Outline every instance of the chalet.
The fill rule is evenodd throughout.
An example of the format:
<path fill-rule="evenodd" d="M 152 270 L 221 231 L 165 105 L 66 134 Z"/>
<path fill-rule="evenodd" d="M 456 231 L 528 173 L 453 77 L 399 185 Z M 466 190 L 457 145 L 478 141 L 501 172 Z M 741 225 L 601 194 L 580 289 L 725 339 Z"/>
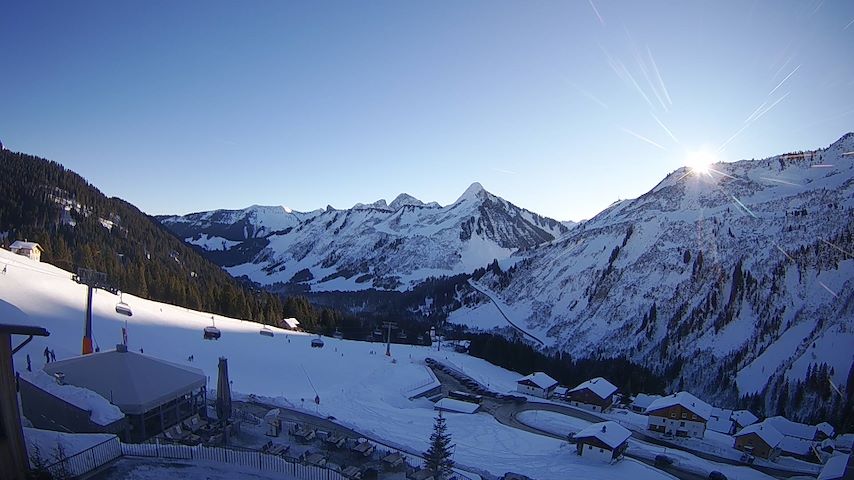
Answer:
<path fill-rule="evenodd" d="M 734 427 L 738 430 L 758 422 L 758 418 L 751 412 L 747 410 L 739 410 L 732 413 L 731 418 L 734 423 Z"/>
<path fill-rule="evenodd" d="M 822 422 L 816 425 L 817 430 L 816 440 L 821 441 L 833 437 L 835 433 L 834 427 L 826 422 Z"/>
<path fill-rule="evenodd" d="M 577 451 L 578 455 L 601 460 L 609 463 L 612 461 L 620 458 L 627 447 L 627 441 L 631 434 L 629 430 L 613 421 L 607 421 L 590 425 L 575 434 L 574 438 L 576 441 Z"/>
<path fill-rule="evenodd" d="M 11 244 L 9 248 L 11 252 L 31 259 L 32 260 L 39 262 L 43 249 L 38 243 L 17 240 Z"/>
<path fill-rule="evenodd" d="M 826 463 L 818 475 L 817 480 L 844 480 L 854 478 L 854 458 L 850 455 L 837 455 L 830 458 Z"/>
<path fill-rule="evenodd" d="M 854 433 L 849 433 L 836 436 L 834 441 L 836 450 L 846 453 L 851 453 L 854 446 Z"/>
<path fill-rule="evenodd" d="M 637 413 L 644 413 L 651 403 L 662 397 L 659 395 L 649 395 L 641 393 L 634 398 L 632 402 L 629 406 L 629 409 Z"/>
<path fill-rule="evenodd" d="M 297 331 L 301 330 L 300 326 L 300 322 L 295 318 L 284 318 L 281 323 L 283 328 L 286 328 L 290 330 Z"/>
<path fill-rule="evenodd" d="M 552 394 L 554 390 L 558 385 L 558 382 L 543 372 L 536 372 L 517 380 L 517 391 L 527 394 L 544 398 L 549 398 Z"/>
<path fill-rule="evenodd" d="M 808 462 L 815 463 L 822 463 L 816 446 L 814 442 L 801 438 L 784 435 L 780 443 L 780 455 L 791 457 Z M 767 423 L 767 420 L 762 423 Z"/>
<path fill-rule="evenodd" d="M 124 345 L 119 344 L 116 349 L 67 359 L 47 364 L 43 370 L 64 383 L 95 392 L 115 406 L 125 415 L 127 428 L 122 432 L 117 432 L 125 441 L 138 442 L 143 441 L 197 414 L 205 416 L 206 392 L 206 376 L 201 370 L 129 351 Z M 76 422 L 75 409 L 65 401 L 39 385 L 21 381 L 21 395 L 24 413 L 32 422 L 35 427 L 56 429 L 60 426 L 67 431 L 78 431 Z"/>
<path fill-rule="evenodd" d="M 768 417 L 765 421 L 775 427 L 779 432 L 788 437 L 792 437 L 810 441 L 821 441 L 834 435 L 833 427 L 824 422 L 818 425 L 809 425 L 792 421 L 782 416 Z"/>
<path fill-rule="evenodd" d="M 582 383 L 567 392 L 567 401 L 576 406 L 580 406 L 590 408 L 595 411 L 605 411 L 612 405 L 615 392 L 617 391 L 617 387 L 604 378 L 598 377 Z"/>
<path fill-rule="evenodd" d="M 747 426 L 735 434 L 734 448 L 745 452 L 751 455 L 769 460 L 774 460 L 780 453 L 780 445 L 783 440 L 784 436 L 772 426 L 761 423 Z"/>
<path fill-rule="evenodd" d="M 718 408 L 719 407 L 712 407 L 710 417 L 707 423 L 707 429 L 729 435 L 734 434 L 736 430 L 735 423 L 731 418 L 733 413 L 731 410 Z"/>
<path fill-rule="evenodd" d="M 690 437 L 703 438 L 707 423 L 710 417 L 712 408 L 710 405 L 687 392 L 679 392 L 674 394 L 660 398 L 652 402 L 646 411 L 648 418 L 648 429 L 655 432 L 683 437 Z"/>

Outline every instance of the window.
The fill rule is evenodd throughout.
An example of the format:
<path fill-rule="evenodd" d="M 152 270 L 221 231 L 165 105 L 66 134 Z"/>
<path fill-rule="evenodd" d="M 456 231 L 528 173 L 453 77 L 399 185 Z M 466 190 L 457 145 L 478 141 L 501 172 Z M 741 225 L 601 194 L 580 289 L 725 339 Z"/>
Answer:
<path fill-rule="evenodd" d="M 684 421 L 680 421 L 680 426 L 683 427 L 685 426 L 685 422 Z"/>
<path fill-rule="evenodd" d="M 674 412 L 670 414 L 670 417 L 675 419 L 676 417 L 676 413 Z"/>
<path fill-rule="evenodd" d="M 685 413 L 683 412 L 681 416 L 683 418 L 681 419 L 686 419 L 687 417 L 687 413 Z"/>
<path fill-rule="evenodd" d="M 604 453 L 604 450 L 601 448 L 599 449 L 600 453 Z"/>
<path fill-rule="evenodd" d="M 593 446 L 592 445 L 588 445 L 588 450 L 592 450 L 593 448 Z"/>

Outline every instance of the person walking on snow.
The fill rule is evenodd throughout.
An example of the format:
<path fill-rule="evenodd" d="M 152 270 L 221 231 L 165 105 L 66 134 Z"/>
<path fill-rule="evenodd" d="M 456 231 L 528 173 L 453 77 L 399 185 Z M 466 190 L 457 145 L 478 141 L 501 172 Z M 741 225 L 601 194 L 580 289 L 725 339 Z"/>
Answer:
<path fill-rule="evenodd" d="M 56 358 L 55 351 L 51 349 L 50 352 L 50 356 L 51 362 L 55 362 L 56 360 Z"/>
<path fill-rule="evenodd" d="M 46 364 L 50 362 L 50 351 L 46 346 L 43 353 L 43 354 L 46 360 Z"/>

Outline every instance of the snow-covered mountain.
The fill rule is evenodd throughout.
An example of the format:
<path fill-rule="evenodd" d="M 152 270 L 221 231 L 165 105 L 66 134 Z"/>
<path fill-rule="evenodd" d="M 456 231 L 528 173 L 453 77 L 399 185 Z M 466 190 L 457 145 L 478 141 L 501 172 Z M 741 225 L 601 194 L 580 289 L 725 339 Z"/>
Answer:
<path fill-rule="evenodd" d="M 675 380 L 721 400 L 760 392 L 770 383 L 777 392 L 784 381 L 802 380 L 811 365 L 826 363 L 834 369 L 833 382 L 844 385 L 853 361 L 854 339 L 854 134 L 849 133 L 826 149 L 716 165 L 707 175 L 679 168 L 640 198 L 618 202 L 556 241 L 515 255 L 503 264 L 505 272 L 487 272 L 476 284 L 490 294 L 512 321 L 546 343 L 578 357 L 623 355 L 670 372 Z M 480 294 L 483 304 L 465 306 L 450 314 L 450 321 L 476 326 L 485 319 L 495 320 L 495 305 Z"/>
<path fill-rule="evenodd" d="M 469 272 L 496 259 L 502 260 L 514 253 L 555 239 L 570 230 L 563 224 L 521 208 L 488 192 L 478 183 L 474 183 L 453 203 L 444 207 L 434 202 L 426 203 L 403 193 L 388 204 L 384 199 L 368 204 L 357 204 L 350 209 L 338 210 L 331 207 L 306 213 L 296 212 L 286 208 L 254 206 L 243 210 L 222 210 L 158 218 L 164 225 L 186 241 L 201 247 L 209 258 L 237 277 L 245 276 L 262 285 L 292 282 L 310 286 L 314 290 L 405 289 L 429 277 Z"/>

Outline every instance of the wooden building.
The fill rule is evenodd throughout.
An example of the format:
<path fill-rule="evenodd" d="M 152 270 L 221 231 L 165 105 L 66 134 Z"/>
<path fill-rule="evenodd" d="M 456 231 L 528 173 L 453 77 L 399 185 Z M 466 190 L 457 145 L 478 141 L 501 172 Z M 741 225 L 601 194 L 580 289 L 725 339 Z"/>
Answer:
<path fill-rule="evenodd" d="M 118 345 L 116 350 L 75 357 L 47 364 L 44 368 L 45 372 L 51 375 L 62 373 L 66 383 L 96 392 L 120 409 L 127 417 L 127 429 L 121 436 L 124 441 L 141 442 L 196 414 L 206 417 L 206 376 L 201 370 L 129 351 L 124 345 Z M 62 422 L 63 418 L 48 418 L 53 422 Z M 27 398 L 21 398 L 26 412 Z M 49 416 L 52 412 L 41 412 L 41 416 Z"/>
<path fill-rule="evenodd" d="M 646 411 L 648 418 L 648 430 L 655 432 L 682 437 L 692 437 L 701 438 L 705 435 L 706 426 L 711 414 L 712 406 L 687 392 L 679 392 L 674 394 L 660 398 L 652 402 Z"/>
<path fill-rule="evenodd" d="M 734 448 L 745 452 L 756 457 L 773 460 L 780 454 L 780 445 L 783 439 L 783 435 L 771 425 L 767 425 L 763 423 L 753 424 L 746 427 L 734 435 L 735 439 L 734 444 Z"/>
<path fill-rule="evenodd" d="M 43 252 L 43 248 L 38 243 L 25 241 L 17 241 L 17 240 L 11 244 L 9 248 L 11 252 L 31 259 L 35 261 L 40 262 L 41 253 Z"/>
<path fill-rule="evenodd" d="M 586 407 L 598 412 L 604 411 L 610 408 L 613 403 L 614 395 L 618 388 L 604 378 L 598 377 L 582 383 L 567 392 L 566 396 L 566 400 L 575 406 Z"/>
<path fill-rule="evenodd" d="M 596 423 L 589 426 L 576 433 L 573 438 L 576 440 L 577 455 L 594 458 L 608 463 L 620 458 L 627 447 L 627 441 L 631 435 L 631 432 L 617 423 L 612 421 L 605 421 L 607 422 Z"/>
<path fill-rule="evenodd" d="M 558 384 L 558 382 L 543 372 L 536 372 L 517 380 L 517 391 L 527 394 L 544 398 L 550 398 Z"/>

